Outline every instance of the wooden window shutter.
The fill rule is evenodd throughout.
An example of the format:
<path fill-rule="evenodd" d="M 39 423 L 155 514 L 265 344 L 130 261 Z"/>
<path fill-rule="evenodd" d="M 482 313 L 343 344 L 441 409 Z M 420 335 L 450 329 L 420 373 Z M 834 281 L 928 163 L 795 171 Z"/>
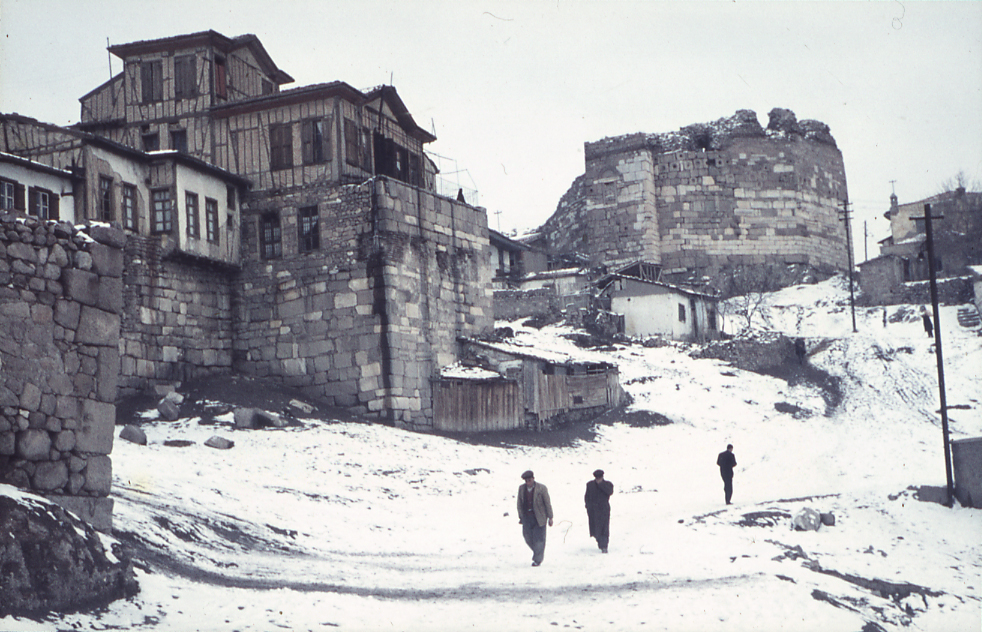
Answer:
<path fill-rule="evenodd" d="M 305 165 L 314 162 L 313 133 L 314 121 L 304 121 L 301 126 L 302 161 Z"/>
<path fill-rule="evenodd" d="M 33 187 L 31 187 L 28 192 L 28 214 L 33 215 L 38 215 L 38 199 L 37 190 Z"/>
<path fill-rule="evenodd" d="M 14 210 L 26 211 L 25 185 L 17 183 L 15 184 L 14 203 Z"/>
<path fill-rule="evenodd" d="M 53 193 L 49 195 L 49 219 L 56 220 L 60 220 L 60 197 Z"/>
<path fill-rule="evenodd" d="M 142 98 L 142 102 L 146 103 L 152 101 L 152 71 L 151 64 L 147 63 L 142 63 L 140 68 L 141 72 Z"/>

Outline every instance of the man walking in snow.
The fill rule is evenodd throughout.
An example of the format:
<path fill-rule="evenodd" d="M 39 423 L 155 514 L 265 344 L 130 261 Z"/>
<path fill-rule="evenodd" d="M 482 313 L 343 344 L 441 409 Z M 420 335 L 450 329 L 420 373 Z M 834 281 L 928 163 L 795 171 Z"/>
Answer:
<path fill-rule="evenodd" d="M 731 504 L 731 500 L 733 489 L 732 483 L 733 475 L 733 469 L 737 464 L 733 450 L 733 444 L 728 444 L 726 450 L 718 455 L 717 461 L 724 484 L 725 501 L 727 505 Z"/>
<path fill-rule="evenodd" d="M 613 492 L 613 483 L 604 480 L 604 471 L 599 469 L 593 472 L 594 478 L 586 484 L 586 490 L 584 499 L 588 517 L 590 536 L 595 538 L 602 553 L 608 553 L 610 508 L 609 499 Z"/>
<path fill-rule="evenodd" d="M 519 487 L 517 498 L 517 505 L 520 523 L 523 527 L 523 536 L 528 546 L 533 552 L 532 566 L 538 566 L 543 562 L 546 539 L 546 526 L 553 526 L 553 512 L 549 495 L 546 486 L 535 482 L 533 472 L 529 470 L 523 473 L 524 484 Z"/>

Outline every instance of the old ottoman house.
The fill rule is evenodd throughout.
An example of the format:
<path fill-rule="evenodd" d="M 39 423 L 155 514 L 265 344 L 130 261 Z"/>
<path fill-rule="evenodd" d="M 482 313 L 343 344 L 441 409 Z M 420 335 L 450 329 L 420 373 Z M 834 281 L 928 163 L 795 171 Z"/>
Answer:
<path fill-rule="evenodd" d="M 846 234 L 838 213 L 847 197 L 843 159 L 826 124 L 809 120 L 797 121 L 793 112 L 775 108 L 766 130 L 761 127 L 754 112 L 745 109 L 712 123 L 691 125 L 676 132 L 656 134 L 638 133 L 585 143 L 586 172 L 575 181 L 550 219 L 538 230 L 552 255 L 582 253 L 593 265 L 604 264 L 609 270 L 641 261 L 658 267 L 666 281 L 696 278 L 740 265 L 802 264 L 825 274 L 848 268 Z"/>
<path fill-rule="evenodd" d="M 229 38 L 211 31 L 112 46 L 110 52 L 123 60 L 123 71 L 81 98 L 81 123 L 62 132 L 103 153 L 130 153 L 131 162 L 142 167 L 104 169 L 101 159 L 69 156 L 42 123 L 18 136 L 17 146 L 0 149 L 63 169 L 75 168 L 86 180 L 84 194 L 95 199 L 77 220 L 109 222 L 127 232 L 120 385 L 123 393 L 210 373 L 236 371 L 280 380 L 315 398 L 413 428 L 432 428 L 432 379 L 439 367 L 457 360 L 457 338 L 480 334 L 492 326 L 490 250 L 485 210 L 435 194 L 435 168 L 422 149 L 436 138 L 416 124 L 394 88 L 388 86 L 362 91 L 340 81 L 282 90 L 293 79 L 275 64 L 255 35 Z"/>

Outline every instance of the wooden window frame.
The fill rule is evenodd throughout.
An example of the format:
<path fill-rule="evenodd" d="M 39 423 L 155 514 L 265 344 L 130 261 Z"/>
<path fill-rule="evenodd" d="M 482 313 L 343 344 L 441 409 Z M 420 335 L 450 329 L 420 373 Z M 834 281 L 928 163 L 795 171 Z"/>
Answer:
<path fill-rule="evenodd" d="M 279 213 L 267 213 L 260 217 L 259 224 L 259 235 L 260 255 L 263 260 L 267 260 L 276 259 L 282 257 L 282 232 Z"/>
<path fill-rule="evenodd" d="M 160 140 L 159 133 L 146 133 L 141 135 L 144 152 L 158 151 L 160 148 Z"/>
<path fill-rule="evenodd" d="M 214 81 L 215 95 L 223 100 L 228 98 L 228 78 L 226 58 L 217 55 L 214 59 Z"/>
<path fill-rule="evenodd" d="M 270 169 L 274 171 L 289 169 L 293 167 L 293 163 L 292 124 L 287 123 L 275 124 L 269 126 L 270 158 Z"/>
<path fill-rule="evenodd" d="M 206 236 L 207 241 L 211 243 L 217 243 L 219 239 L 218 201 L 214 199 L 205 197 L 205 214 Z"/>
<path fill-rule="evenodd" d="M 17 206 L 17 193 L 18 182 L 4 178 L 0 178 L 0 210 L 16 210 Z"/>
<path fill-rule="evenodd" d="M 123 227 L 130 230 L 137 231 L 139 224 L 138 213 L 137 190 L 135 186 L 127 183 L 122 183 L 122 213 Z"/>
<path fill-rule="evenodd" d="M 188 135 L 186 129 L 179 129 L 170 131 L 170 137 L 171 149 L 183 153 L 188 153 Z"/>
<path fill-rule="evenodd" d="M 320 249 L 320 242 L 319 238 L 320 234 L 319 209 L 315 206 L 302 207 L 298 209 L 298 251 L 302 253 L 307 252 L 313 252 Z"/>
<path fill-rule="evenodd" d="M 322 118 L 307 119 L 301 122 L 301 150 L 303 164 L 322 164 L 331 161 L 331 139 L 330 134 L 331 118 Z"/>
<path fill-rule="evenodd" d="M 113 196 L 114 178 L 99 174 L 99 181 L 98 191 L 99 195 L 98 200 L 98 215 L 96 219 L 99 221 L 110 222 L 114 221 L 115 213 Z"/>
<path fill-rule="evenodd" d="M 236 206 L 236 199 L 237 195 L 235 186 L 230 185 L 226 185 L 226 205 L 228 210 L 235 210 Z"/>
<path fill-rule="evenodd" d="M 174 208 L 172 191 L 170 187 L 151 190 L 151 230 L 153 234 L 168 234 L 173 232 L 173 214 Z"/>
<path fill-rule="evenodd" d="M 175 99 L 187 99 L 197 97 L 197 68 L 196 57 L 193 55 L 182 55 L 174 58 L 174 79 Z"/>
<path fill-rule="evenodd" d="M 162 60 L 140 61 L 141 91 L 141 103 L 145 104 L 159 102 L 163 100 L 163 65 Z"/>
<path fill-rule="evenodd" d="M 200 239 L 200 225 L 199 202 L 198 194 L 193 192 L 185 191 L 185 207 L 187 219 L 187 225 L 186 230 L 188 238 Z"/>
<path fill-rule="evenodd" d="M 50 190 L 40 187 L 30 187 L 28 193 L 28 204 L 27 213 L 42 220 L 55 220 L 59 219 L 59 211 L 58 196 Z"/>
<path fill-rule="evenodd" d="M 686 322 L 687 317 L 686 314 L 686 307 L 683 303 L 678 303 L 678 318 L 679 322 Z"/>

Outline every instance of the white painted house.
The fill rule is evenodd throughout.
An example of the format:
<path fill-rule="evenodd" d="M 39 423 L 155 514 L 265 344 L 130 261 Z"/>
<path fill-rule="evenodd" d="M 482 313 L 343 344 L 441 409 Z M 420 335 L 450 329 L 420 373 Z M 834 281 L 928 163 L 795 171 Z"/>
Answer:
<path fill-rule="evenodd" d="M 70 171 L 51 167 L 16 155 L 0 152 L 0 212 L 19 212 L 46 220 L 61 220 L 74 223 L 76 219 L 74 194 L 82 179 Z"/>
<path fill-rule="evenodd" d="M 608 298 L 610 311 L 622 318 L 621 332 L 632 337 L 664 336 L 675 340 L 700 341 L 715 339 L 720 336 L 720 326 L 716 297 L 708 294 L 658 281 L 642 274 L 643 264 L 636 263 L 601 279 L 597 285 L 602 296 Z"/>

